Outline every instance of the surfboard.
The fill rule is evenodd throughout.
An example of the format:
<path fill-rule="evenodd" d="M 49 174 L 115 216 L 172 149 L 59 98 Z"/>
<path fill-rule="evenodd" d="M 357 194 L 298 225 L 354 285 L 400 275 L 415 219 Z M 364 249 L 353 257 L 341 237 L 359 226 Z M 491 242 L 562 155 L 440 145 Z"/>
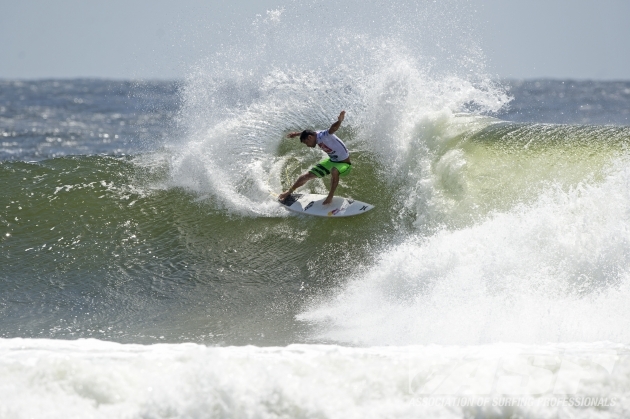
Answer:
<path fill-rule="evenodd" d="M 322 205 L 327 196 L 318 194 L 292 194 L 283 201 L 277 200 L 288 210 L 297 213 L 315 216 L 326 217 L 348 217 L 362 214 L 374 208 L 371 204 L 343 197 L 335 196 L 330 204 Z"/>

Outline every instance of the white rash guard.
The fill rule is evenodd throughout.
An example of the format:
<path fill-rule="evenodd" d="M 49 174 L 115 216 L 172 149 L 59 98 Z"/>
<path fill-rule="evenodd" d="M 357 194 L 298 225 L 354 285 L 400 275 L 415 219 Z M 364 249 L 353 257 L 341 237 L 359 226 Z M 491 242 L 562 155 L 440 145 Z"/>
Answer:
<path fill-rule="evenodd" d="M 329 134 L 329 130 L 323 130 L 321 131 L 317 131 L 316 142 L 321 149 L 328 154 L 332 162 L 340 162 L 347 159 L 349 157 L 349 153 L 345 145 L 337 136 L 333 134 Z"/>

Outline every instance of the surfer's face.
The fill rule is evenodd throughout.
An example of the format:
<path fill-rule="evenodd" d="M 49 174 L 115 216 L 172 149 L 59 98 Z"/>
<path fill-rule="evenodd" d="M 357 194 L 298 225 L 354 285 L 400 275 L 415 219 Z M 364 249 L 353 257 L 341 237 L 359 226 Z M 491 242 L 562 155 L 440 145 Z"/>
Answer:
<path fill-rule="evenodd" d="M 316 145 L 316 136 L 311 134 L 306 139 L 302 141 L 305 145 L 311 148 L 314 148 Z"/>

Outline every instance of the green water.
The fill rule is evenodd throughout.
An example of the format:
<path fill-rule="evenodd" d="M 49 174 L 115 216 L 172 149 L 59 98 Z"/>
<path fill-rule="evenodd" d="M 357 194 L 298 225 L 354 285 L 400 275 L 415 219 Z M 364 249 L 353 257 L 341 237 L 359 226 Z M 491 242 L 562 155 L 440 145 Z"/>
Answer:
<path fill-rule="evenodd" d="M 470 225 L 491 215 L 533 201 L 546 187 L 574 188 L 585 182 L 600 183 L 613 162 L 623 158 L 630 135 L 627 128 L 500 124 L 493 124 L 449 138 L 446 146 L 417 151 L 406 163 L 409 174 L 397 173 L 397 165 L 378 161 L 373 154 L 359 149 L 353 156 L 353 173 L 341 183 L 337 193 L 373 203 L 376 209 L 361 216 L 334 220 L 289 215 L 282 211 L 268 215 L 244 215 L 231 211 L 211 193 L 201 195 L 171 183 L 168 158 L 161 154 L 119 158 L 99 156 L 62 157 L 35 163 L 0 162 L 0 181 L 5 186 L 0 201 L 2 275 L 0 285 L 3 322 L 2 337 L 93 337 L 124 342 L 191 341 L 218 344 L 284 344 L 308 338 L 312 326 L 294 319 L 308 300 L 370 269 L 382 251 L 412 235 L 422 237 L 436 231 Z M 292 144 L 277 151 L 284 160 L 281 182 L 285 187 L 310 164 Z M 328 185 L 313 181 L 307 188 L 319 192 Z M 428 183 L 432 194 L 424 194 Z"/>

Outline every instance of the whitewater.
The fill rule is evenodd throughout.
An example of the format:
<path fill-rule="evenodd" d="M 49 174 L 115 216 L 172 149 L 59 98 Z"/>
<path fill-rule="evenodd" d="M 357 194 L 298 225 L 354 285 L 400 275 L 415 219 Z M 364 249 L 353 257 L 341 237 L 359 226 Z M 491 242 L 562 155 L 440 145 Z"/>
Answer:
<path fill-rule="evenodd" d="M 327 20 L 332 2 L 284 5 L 233 27 L 233 39 L 191 67 L 183 80 L 174 81 L 42 80 L 0 80 L 0 418 L 168 418 L 380 418 L 439 417 L 620 418 L 629 415 L 630 293 L 630 82 L 554 80 L 502 81 L 492 74 L 476 36 L 475 11 L 463 3 L 400 4 L 396 9 L 346 2 L 343 21 Z M 272 199 L 323 155 L 285 137 L 292 130 L 328 128 L 342 109 L 348 114 L 338 134 L 352 152 L 353 172 L 339 182 L 338 194 L 375 204 L 375 209 L 358 217 L 331 220 L 291 215 Z M 314 180 L 303 188 L 304 192 L 327 193 L 328 181 Z"/>

